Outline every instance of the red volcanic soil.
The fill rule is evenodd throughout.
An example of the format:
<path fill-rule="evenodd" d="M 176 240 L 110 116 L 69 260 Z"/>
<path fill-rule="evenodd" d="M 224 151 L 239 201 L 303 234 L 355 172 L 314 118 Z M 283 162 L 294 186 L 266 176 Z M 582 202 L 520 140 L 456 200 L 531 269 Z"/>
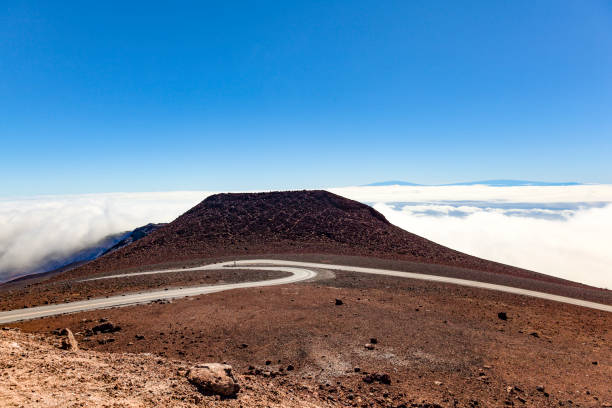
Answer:
<path fill-rule="evenodd" d="M 168 369 L 180 361 L 187 367 L 200 362 L 227 362 L 233 366 L 244 388 L 231 405 L 205 397 L 202 406 L 260 407 L 264 406 L 405 408 L 498 407 L 610 407 L 612 403 L 612 320 L 609 313 L 545 300 L 474 288 L 392 277 L 320 270 L 317 280 L 297 284 L 229 291 L 159 303 L 106 310 L 99 310 L 35 320 L 12 325 L 41 335 L 66 327 L 73 331 L 82 349 L 108 353 L 126 361 L 101 387 L 88 383 L 101 376 L 78 375 L 76 385 L 110 395 L 104 406 L 125 406 L 112 404 L 118 392 L 133 397 L 143 393 L 144 387 L 135 384 L 156 383 L 159 369 L 175 383 L 176 389 L 163 388 L 164 398 L 190 396 L 187 381 Z M 23 367 L 25 358 L 10 348 L 13 356 L 5 366 L 0 356 L 0 368 L 15 366 L 31 376 L 50 369 L 45 363 Z M 133 387 L 128 389 L 124 380 L 115 380 L 125 371 L 134 373 L 134 363 L 144 364 Z M 100 324 L 102 318 L 122 329 L 111 333 L 92 333 L 93 327 Z M 277 405 L 268 402 L 248 403 L 252 397 L 271 397 L 276 393 Z M 49 384 L 40 382 L 32 388 L 48 393 Z M 0 402 L 2 389 L 18 381 L 0 381 Z M 303 400 L 314 400 L 312 405 L 292 402 L 293 397 Z M 73 371 L 65 369 L 52 374 L 65 375 Z M 137 406 L 171 406 L 162 403 Z"/>
<path fill-rule="evenodd" d="M 220 194 L 210 196 L 174 221 L 135 243 L 55 278 L 58 279 L 86 276 L 135 267 L 165 263 L 219 257 L 270 254 L 327 254 L 364 256 L 452 266 L 550 282 L 582 286 L 575 283 L 471 256 L 440 245 L 390 224 L 383 215 L 367 205 L 324 191 L 293 191 L 287 192 Z"/>

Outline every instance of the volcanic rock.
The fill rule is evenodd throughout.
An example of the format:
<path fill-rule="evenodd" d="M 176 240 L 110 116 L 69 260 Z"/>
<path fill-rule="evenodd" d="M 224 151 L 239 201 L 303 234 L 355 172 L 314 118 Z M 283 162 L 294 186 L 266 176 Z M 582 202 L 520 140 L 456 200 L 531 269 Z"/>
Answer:
<path fill-rule="evenodd" d="M 364 376 L 363 381 L 369 384 L 376 382 L 387 385 L 391 384 L 391 380 L 389 375 L 384 373 L 373 373 Z"/>
<path fill-rule="evenodd" d="M 92 330 L 94 334 L 103 333 L 113 333 L 121 330 L 121 326 L 117 326 L 110 322 L 106 322 L 99 325 L 95 326 L 90 330 Z"/>
<path fill-rule="evenodd" d="M 60 347 L 64 350 L 74 351 L 78 351 L 79 350 L 78 343 L 73 334 L 71 330 L 67 328 L 66 328 L 61 331 L 61 332 L 63 336 L 65 336 L 62 340 L 61 345 Z"/>
<path fill-rule="evenodd" d="M 193 384 L 202 392 L 206 394 L 213 394 L 225 397 L 232 397 L 236 395 L 240 389 L 239 385 L 236 381 L 232 373 L 232 367 L 226 364 L 212 363 L 195 365 L 187 373 L 187 379 Z"/>

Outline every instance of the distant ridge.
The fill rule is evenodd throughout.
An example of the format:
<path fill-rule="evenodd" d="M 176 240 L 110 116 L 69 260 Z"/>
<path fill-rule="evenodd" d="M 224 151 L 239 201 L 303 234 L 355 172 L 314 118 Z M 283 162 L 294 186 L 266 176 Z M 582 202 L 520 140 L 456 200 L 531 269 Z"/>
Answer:
<path fill-rule="evenodd" d="M 427 185 L 395 180 L 389 181 L 377 182 L 365 185 L 366 186 L 391 186 L 395 185 L 404 186 L 459 186 L 482 185 L 494 187 L 534 186 L 570 186 L 581 185 L 584 183 L 572 182 L 554 182 L 532 181 L 523 180 L 501 179 L 497 179 L 493 180 L 489 180 L 443 184 Z"/>

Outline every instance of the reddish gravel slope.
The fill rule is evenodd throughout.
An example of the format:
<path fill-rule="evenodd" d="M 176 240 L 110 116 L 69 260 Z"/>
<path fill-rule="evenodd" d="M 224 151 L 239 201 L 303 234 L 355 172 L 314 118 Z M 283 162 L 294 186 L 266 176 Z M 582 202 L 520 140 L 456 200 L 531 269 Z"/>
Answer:
<path fill-rule="evenodd" d="M 401 229 L 389 223 L 382 214 L 368 206 L 325 191 L 218 194 L 209 197 L 174 221 L 135 243 L 61 276 L 83 276 L 132 267 L 170 262 L 235 255 L 239 256 L 263 254 L 297 254 L 310 253 L 371 256 L 375 257 L 454 266 L 546 281 L 569 283 L 560 279 L 481 259 L 448 248 Z"/>

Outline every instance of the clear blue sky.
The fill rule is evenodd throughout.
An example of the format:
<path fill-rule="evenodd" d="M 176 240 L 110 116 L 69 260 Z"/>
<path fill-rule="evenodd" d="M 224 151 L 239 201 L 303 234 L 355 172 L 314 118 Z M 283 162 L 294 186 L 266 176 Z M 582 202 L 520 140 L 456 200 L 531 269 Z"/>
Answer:
<path fill-rule="evenodd" d="M 0 195 L 201 189 L 219 190 L 305 188 L 361 184 L 390 179 L 435 183 L 501 178 L 612 183 L 612 1 L 353 1 L 291 2 L 112 2 L 5 2 L 0 11 Z"/>

